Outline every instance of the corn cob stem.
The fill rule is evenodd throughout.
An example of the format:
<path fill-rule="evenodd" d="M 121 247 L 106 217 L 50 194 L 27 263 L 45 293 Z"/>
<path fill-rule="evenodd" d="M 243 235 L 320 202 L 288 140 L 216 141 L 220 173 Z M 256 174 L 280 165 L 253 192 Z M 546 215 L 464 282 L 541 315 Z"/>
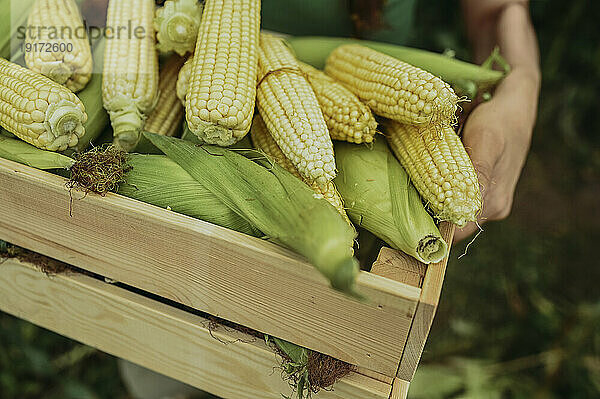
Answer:
<path fill-rule="evenodd" d="M 76 92 L 84 88 L 90 79 L 92 71 L 92 58 L 90 46 L 85 33 L 83 22 L 77 6 L 74 0 L 36 0 L 31 9 L 28 20 L 28 26 L 34 29 L 27 29 L 25 44 L 31 46 L 31 51 L 25 51 L 25 61 L 29 69 L 40 73 Z M 61 36 L 57 38 L 51 38 L 51 29 L 37 30 L 42 26 L 55 28 L 61 32 Z M 46 45 L 53 51 L 38 50 L 38 45 Z M 78 37 L 73 32 L 84 31 L 84 37 Z M 70 44 L 73 50 L 67 49 Z"/>
<path fill-rule="evenodd" d="M 196 0 L 169 0 L 165 2 L 163 7 L 157 8 L 154 22 L 157 33 L 157 47 L 161 52 L 166 53 L 173 50 L 182 56 L 188 52 L 193 52 L 196 42 L 202 11 L 202 5 Z"/>
<path fill-rule="evenodd" d="M 269 131 L 283 152 L 308 182 L 315 182 L 323 188 L 335 177 L 335 162 L 333 154 L 333 145 L 321 110 L 315 94 L 293 55 L 282 39 L 268 34 L 261 34 L 259 62 L 259 81 L 257 93 L 257 103 L 258 109 Z"/>
<path fill-rule="evenodd" d="M 77 145 L 79 138 L 84 135 L 85 130 L 83 125 L 87 119 L 84 106 L 78 98 L 68 89 L 42 75 L 0 58 L 0 125 L 21 139 L 39 148 L 56 151 Z"/>
<path fill-rule="evenodd" d="M 415 127 L 393 121 L 385 121 L 386 134 L 391 147 L 410 177 L 421 196 L 439 220 L 447 220 L 459 226 L 463 226 L 470 221 L 475 221 L 482 204 L 477 175 L 469 157 L 457 134 L 449 127 L 443 129 L 441 136 L 436 132 L 424 132 Z"/>

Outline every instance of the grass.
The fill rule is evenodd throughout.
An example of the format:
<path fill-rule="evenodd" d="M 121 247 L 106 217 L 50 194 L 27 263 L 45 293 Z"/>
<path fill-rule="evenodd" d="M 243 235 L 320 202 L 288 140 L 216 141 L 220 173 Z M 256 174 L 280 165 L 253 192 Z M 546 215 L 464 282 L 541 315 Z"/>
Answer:
<path fill-rule="evenodd" d="M 597 133 L 600 122 L 597 95 L 600 91 L 600 30 L 595 18 L 600 12 L 599 3 L 582 0 L 568 2 L 532 0 L 532 14 L 540 42 L 543 71 L 543 82 L 538 121 L 531 150 L 517 193 L 512 214 L 507 220 L 489 224 L 465 257 L 457 259 L 465 244 L 455 247 L 450 262 L 440 305 L 420 367 L 411 390 L 413 398 L 600 398 L 600 301 L 598 256 L 600 201 L 600 137 Z M 3 399 L 128 398 L 119 377 L 114 358 L 7 315 L 0 313 L 0 391 Z M 452 47 L 459 58 L 468 59 L 469 54 L 466 46 L 456 2 L 420 0 L 414 44 L 437 51 Z"/>

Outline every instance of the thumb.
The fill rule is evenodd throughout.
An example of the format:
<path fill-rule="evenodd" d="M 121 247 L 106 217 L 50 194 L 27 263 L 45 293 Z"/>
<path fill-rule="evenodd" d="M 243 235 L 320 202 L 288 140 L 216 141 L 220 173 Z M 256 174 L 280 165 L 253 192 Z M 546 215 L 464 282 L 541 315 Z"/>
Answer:
<path fill-rule="evenodd" d="M 490 186 L 493 182 L 495 168 L 504 150 L 504 145 L 501 134 L 493 129 L 483 126 L 476 120 L 468 121 L 463 130 L 463 143 L 468 154 L 476 171 L 479 183 L 480 191 L 485 209 L 485 199 L 491 190 Z M 477 116 L 473 112 L 472 117 Z"/>
<path fill-rule="evenodd" d="M 491 185 L 493 181 L 495 167 L 504 149 L 504 145 L 500 139 L 501 135 L 479 123 L 476 109 L 471 115 L 463 130 L 463 143 L 476 171 L 478 179 L 483 208 L 478 217 L 478 221 L 481 225 L 485 220 L 486 197 L 491 190 Z M 455 243 L 471 235 L 480 228 L 475 223 L 471 222 L 462 228 L 456 230 L 454 238 Z"/>

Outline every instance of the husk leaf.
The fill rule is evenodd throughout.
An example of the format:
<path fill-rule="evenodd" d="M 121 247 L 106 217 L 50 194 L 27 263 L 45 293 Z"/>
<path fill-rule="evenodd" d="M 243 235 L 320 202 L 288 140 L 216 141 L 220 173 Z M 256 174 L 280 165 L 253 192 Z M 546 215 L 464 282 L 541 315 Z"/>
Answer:
<path fill-rule="evenodd" d="M 408 176 L 400 164 L 395 158 L 383 140 L 377 140 L 371 148 L 340 142 L 335 143 L 336 162 L 338 167 L 338 175 L 334 181 L 343 199 L 349 216 L 354 223 L 367 229 L 393 247 L 407 253 L 423 263 L 437 262 L 444 258 L 447 252 L 447 244 L 443 239 L 431 216 L 427 213 L 416 190 L 410 182 Z"/>
<path fill-rule="evenodd" d="M 71 158 L 59 153 L 40 149 L 25 142 L 19 139 L 11 138 L 0 134 L 0 157 L 32 167 L 45 170 L 52 169 L 66 169 L 72 166 L 75 161 Z"/>
<path fill-rule="evenodd" d="M 152 155 L 130 154 L 128 158 L 128 164 L 132 168 L 126 175 L 127 184 L 120 184 L 118 193 L 123 195 L 186 215 L 253 236 L 259 237 L 263 234 L 225 205 L 210 191 L 196 181 L 183 169 L 176 163 L 163 155 Z"/>
<path fill-rule="evenodd" d="M 183 140 L 146 133 L 146 137 L 169 157 L 177 163 L 202 185 L 208 188 L 225 204 L 266 235 L 270 239 L 297 252 L 307 258 L 330 282 L 334 288 L 349 294 L 357 295 L 353 290 L 355 279 L 358 272 L 358 263 L 352 255 L 354 231 L 340 216 L 338 212 L 326 200 L 315 198 L 314 193 L 307 185 L 273 162 L 267 162 L 264 155 L 256 151 L 246 151 L 246 156 L 228 149 L 208 145 L 198 146 Z M 266 163 L 268 167 L 264 167 L 250 158 Z"/>

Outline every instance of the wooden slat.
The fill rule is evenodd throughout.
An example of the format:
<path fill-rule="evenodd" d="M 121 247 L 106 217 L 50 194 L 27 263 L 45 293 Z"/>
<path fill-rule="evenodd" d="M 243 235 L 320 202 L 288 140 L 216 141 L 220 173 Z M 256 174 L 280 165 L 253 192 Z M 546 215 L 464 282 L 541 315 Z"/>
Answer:
<path fill-rule="evenodd" d="M 65 179 L 0 158 L 0 238 L 65 262 L 217 316 L 284 339 L 362 367 L 390 376 L 395 375 L 420 294 L 421 289 L 363 271 L 358 278 L 358 290 L 370 300 L 360 303 L 330 289 L 325 279 L 308 264 L 292 253 L 267 242 L 118 195 L 110 194 L 105 197 L 74 192 L 71 208 L 69 191 L 65 188 Z"/>
<path fill-rule="evenodd" d="M 394 378 L 395 377 L 390 377 L 376 372 L 371 370 L 366 369 L 359 366 L 356 370 L 357 373 L 365 376 L 385 383 L 391 386 L 393 382 Z"/>
<path fill-rule="evenodd" d="M 384 277 L 420 288 L 427 269 L 426 265 L 417 261 L 412 257 L 400 251 L 385 247 L 380 250 L 377 260 L 373 264 L 370 272 Z"/>
<path fill-rule="evenodd" d="M 424 349 L 427 338 L 433 322 L 440 296 L 447 264 L 448 259 L 447 257 L 439 263 L 428 265 L 426 274 L 423 282 L 421 296 L 403 353 L 400 365 L 397 373 L 397 377 L 411 382 Z M 443 238 L 449 243 L 451 243 L 454 235 L 454 225 L 447 223 L 442 223 L 439 228 Z"/>
<path fill-rule="evenodd" d="M 389 399 L 406 399 L 408 395 L 410 382 L 403 380 L 399 378 L 395 378 L 393 382 L 392 390 Z"/>
<path fill-rule="evenodd" d="M 290 388 L 275 368 L 278 364 L 278 358 L 264 343 L 240 332 L 219 328 L 209 333 L 208 320 L 81 274 L 66 274 L 49 277 L 38 271 L 31 265 L 10 259 L 0 265 L 0 309 L 53 331 L 133 362 L 224 398 L 247 399 L 264 398 L 281 399 L 281 393 L 290 394 Z M 391 389 L 390 385 L 353 372 L 334 386 L 334 391 L 320 393 L 315 397 L 324 399 L 361 398 L 387 398 Z"/>

